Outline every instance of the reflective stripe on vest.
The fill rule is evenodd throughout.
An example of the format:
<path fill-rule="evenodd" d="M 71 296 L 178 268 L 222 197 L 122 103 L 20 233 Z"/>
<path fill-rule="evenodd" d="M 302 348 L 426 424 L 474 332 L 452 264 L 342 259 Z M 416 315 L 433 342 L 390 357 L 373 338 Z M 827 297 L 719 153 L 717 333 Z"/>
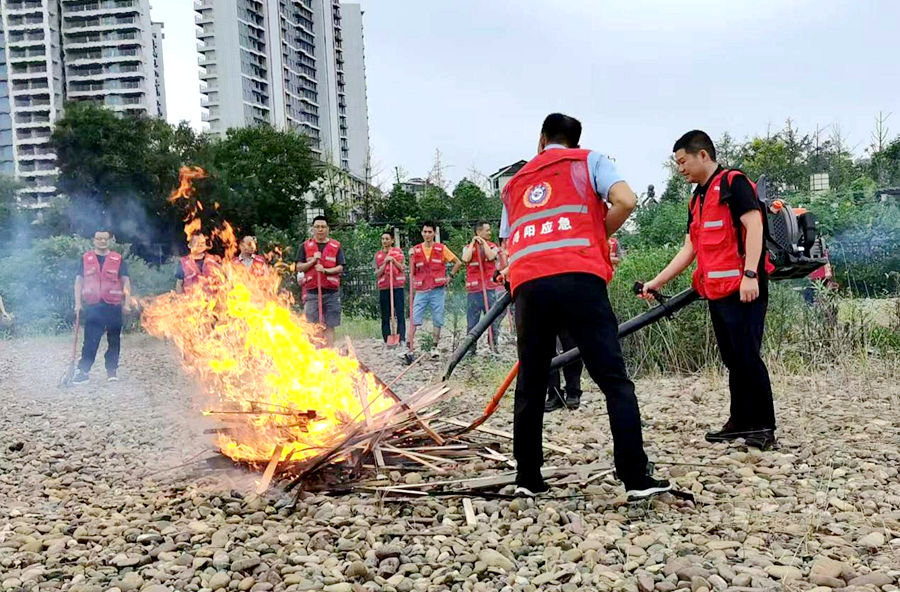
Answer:
<path fill-rule="evenodd" d="M 516 252 L 509 260 L 511 264 L 523 256 L 538 252 L 555 249 L 575 247 L 589 247 L 592 242 L 588 239 L 563 239 L 557 241 L 547 242 L 527 247 Z"/>
<path fill-rule="evenodd" d="M 715 271 L 711 271 L 706 274 L 708 278 L 717 279 L 735 277 L 743 275 L 740 269 L 731 269 L 733 270 Z"/>

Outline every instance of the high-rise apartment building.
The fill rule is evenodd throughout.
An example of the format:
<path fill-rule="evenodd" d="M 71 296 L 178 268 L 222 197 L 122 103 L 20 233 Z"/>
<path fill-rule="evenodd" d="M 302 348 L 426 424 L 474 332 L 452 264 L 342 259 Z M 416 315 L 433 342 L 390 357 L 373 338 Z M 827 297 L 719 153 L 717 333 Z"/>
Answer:
<path fill-rule="evenodd" d="M 8 68 L 6 62 L 6 48 L 5 33 L 2 19 L 0 19 L 0 175 L 14 176 L 15 166 L 13 155 L 12 124 L 9 89 Z"/>
<path fill-rule="evenodd" d="M 162 22 L 152 22 L 152 32 L 154 67 L 154 73 L 157 101 L 157 115 L 163 119 L 167 119 L 166 95 L 164 73 L 164 53 L 163 55 L 164 25 Z"/>
<path fill-rule="evenodd" d="M 162 75 L 162 62 L 157 70 L 154 60 L 153 39 L 148 0 L 0 0 L 0 14 L 5 43 L 4 61 L 8 74 L 13 164 L 13 172 L 22 186 L 21 203 L 25 206 L 43 206 L 56 192 L 56 156 L 48 145 L 53 126 L 62 113 L 64 101 L 86 101 L 106 106 L 117 111 L 131 111 L 160 115 L 164 97 L 161 101 L 157 91 L 157 77 Z M 3 128 L 0 116 L 0 137 Z"/>
<path fill-rule="evenodd" d="M 343 45 L 345 60 L 344 69 L 346 85 L 346 117 L 349 166 L 351 171 L 365 171 L 365 174 L 356 173 L 365 178 L 369 178 L 369 138 L 364 41 L 363 26 L 363 12 L 360 5 L 343 3 L 341 7 L 343 16 Z"/>
<path fill-rule="evenodd" d="M 365 112 L 364 56 L 362 50 L 362 13 L 358 5 L 346 5 L 334 0 L 195 0 L 202 100 L 203 120 L 209 123 L 209 132 L 222 134 L 229 128 L 265 123 L 277 128 L 298 130 L 310 138 L 312 148 L 324 160 L 361 178 L 366 178 L 365 162 L 368 151 L 368 122 L 366 116 L 352 120 L 348 115 L 348 88 L 356 88 L 357 111 Z M 352 33 L 360 38 L 353 42 L 355 63 L 353 74 L 363 79 L 348 86 L 344 46 L 346 35 L 342 15 L 344 8 L 357 16 Z M 365 146 L 360 145 L 356 155 L 351 137 L 365 138 Z M 366 129 L 353 130 L 354 123 Z"/>

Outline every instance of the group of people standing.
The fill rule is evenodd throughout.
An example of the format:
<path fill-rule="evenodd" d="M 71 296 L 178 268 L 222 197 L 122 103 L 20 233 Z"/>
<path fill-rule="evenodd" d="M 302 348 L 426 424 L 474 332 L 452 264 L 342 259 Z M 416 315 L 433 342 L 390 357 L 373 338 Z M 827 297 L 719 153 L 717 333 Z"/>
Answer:
<path fill-rule="evenodd" d="M 617 321 L 606 292 L 621 254 L 613 235 L 636 208 L 636 197 L 608 157 L 579 147 L 581 123 L 558 112 L 545 118 L 539 138 L 538 154 L 509 181 L 502 193 L 501 245 L 492 242 L 490 224 L 478 223 L 460 258 L 436 239 L 436 225 L 428 221 L 421 226 L 422 241 L 403 254 L 390 230 L 384 233 L 374 263 L 385 342 L 392 331 L 391 316 L 395 317 L 401 337 L 421 326 L 428 312 L 432 318 L 434 343 L 438 344 L 445 314 L 447 284 L 466 265 L 467 317 L 470 330 L 494 303 L 497 291 L 507 284 L 513 296 L 519 369 L 514 408 L 514 453 L 517 463 L 517 493 L 531 497 L 548 489 L 541 474 L 543 412 L 580 404 L 580 365 L 567 367 L 565 394 L 550 376 L 550 364 L 556 350 L 579 347 L 585 368 L 604 394 L 612 433 L 616 472 L 630 498 L 639 499 L 670 490 L 668 482 L 653 477 L 643 443 L 640 413 L 634 385 L 627 373 L 617 334 Z M 775 413 L 769 374 L 760 354 L 768 298 L 767 279 L 772 267 L 762 245 L 766 220 L 753 183 L 741 172 L 719 166 L 713 142 L 705 132 L 694 130 L 679 138 L 672 151 L 680 173 L 696 187 L 689 205 L 689 221 L 682 249 L 665 269 L 645 284 L 642 296 L 648 298 L 697 260 L 692 286 L 708 301 L 713 328 L 723 362 L 728 369 L 731 398 L 729 418 L 721 429 L 705 434 L 710 443 L 744 439 L 747 445 L 766 450 L 775 444 Z M 109 250 L 110 233 L 102 229 L 94 235 L 94 248 L 84 255 L 75 283 L 75 308 L 85 316 L 85 343 L 75 382 L 86 382 L 103 332 L 108 334 L 106 365 L 108 380 L 116 379 L 123 312 L 131 305 L 128 269 L 120 255 Z M 307 321 L 324 324 L 326 346 L 334 346 L 334 330 L 341 322 L 340 283 L 346 262 L 339 242 L 329 237 L 328 221 L 321 215 L 314 219 L 312 237 L 299 245 L 297 266 Z M 208 253 L 207 238 L 200 234 L 191 237 L 189 254 L 179 259 L 175 291 L 185 292 L 221 267 L 221 259 Z M 257 254 L 255 238 L 243 237 L 235 263 L 264 274 L 267 262 Z M 412 290 L 412 328 L 404 325 L 405 288 Z M 488 339 L 499 339 L 499 321 Z"/>

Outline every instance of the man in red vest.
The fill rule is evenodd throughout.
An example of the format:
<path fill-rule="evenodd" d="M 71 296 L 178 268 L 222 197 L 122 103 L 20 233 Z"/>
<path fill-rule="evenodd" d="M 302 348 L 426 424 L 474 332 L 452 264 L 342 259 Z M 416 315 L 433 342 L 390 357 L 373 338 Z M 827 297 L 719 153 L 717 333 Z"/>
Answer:
<path fill-rule="evenodd" d="M 82 354 L 73 384 L 83 384 L 89 381 L 89 372 L 94 362 L 101 338 L 106 332 L 108 348 L 104 358 L 108 381 L 116 381 L 120 350 L 120 339 L 124 312 L 129 312 L 131 287 L 127 266 L 121 254 L 109 250 L 111 235 L 108 230 L 98 230 L 93 236 L 93 249 L 84 254 L 75 281 L 74 294 L 76 311 L 82 314 L 84 329 L 84 340 Z"/>
<path fill-rule="evenodd" d="M 697 267 L 693 276 L 693 287 L 707 300 L 713 327 L 722 360 L 728 369 L 731 399 L 729 419 L 721 430 L 706 433 L 709 442 L 724 442 L 743 438 L 748 446 L 767 449 L 775 444 L 775 413 L 769 373 L 760 355 L 768 298 L 767 277 L 772 268 L 767 258 L 763 256 L 764 214 L 753 184 L 742 172 L 728 170 L 717 164 L 715 147 L 707 133 L 695 130 L 684 134 L 674 145 L 673 152 L 681 174 L 696 186 L 690 203 L 688 231 L 683 247 L 667 267 L 645 286 L 645 298 L 650 290 L 658 290 L 689 267 L 696 257 Z"/>
<path fill-rule="evenodd" d="M 257 245 L 256 238 L 248 235 L 243 237 L 239 245 L 239 255 L 234 258 L 233 263 L 236 265 L 241 265 L 251 273 L 260 276 L 265 274 L 268 270 L 268 266 L 265 258 L 257 254 Z"/>
<path fill-rule="evenodd" d="M 405 304 L 404 288 L 406 281 L 406 268 L 404 252 L 398 247 L 394 246 L 394 236 L 389 228 L 381 236 L 382 249 L 376 252 L 374 261 L 377 284 L 379 291 L 379 299 L 383 340 L 387 342 L 388 337 L 391 333 L 390 321 L 391 317 L 391 292 L 393 288 L 394 313 L 397 323 L 397 328 L 401 343 L 405 343 L 406 335 Z"/>
<path fill-rule="evenodd" d="M 529 496 L 548 490 L 540 471 L 542 463 L 542 421 L 555 340 L 561 331 L 567 331 L 581 351 L 585 367 L 605 395 L 613 439 L 616 474 L 623 482 L 629 499 L 641 499 L 670 489 L 669 483 L 649 476 L 649 464 L 643 446 L 640 412 L 632 381 L 628 377 L 617 334 L 617 321 L 608 300 L 607 285 L 612 276 L 608 239 L 626 220 L 637 203 L 633 191 L 618 175 L 611 160 L 596 152 L 578 149 L 582 124 L 573 118 L 559 113 L 549 115 L 544 121 L 539 140 L 539 153 L 508 182 L 502 193 L 504 208 L 500 237 L 508 238 L 509 260 L 509 280 L 516 307 L 517 342 L 520 365 L 515 397 L 514 428 L 514 453 L 517 463 L 516 493 Z"/>
<path fill-rule="evenodd" d="M 481 316 L 486 313 L 496 300 L 496 289 L 500 286 L 493 279 L 498 265 L 500 253 L 500 247 L 491 241 L 491 224 L 480 220 L 475 226 L 475 234 L 471 241 L 462 250 L 462 260 L 466 267 L 467 315 L 467 332 L 471 330 L 478 322 Z M 495 345 L 498 339 L 502 315 L 492 325 L 493 338 Z M 477 348 L 477 341 L 471 348 L 471 355 L 475 355 Z M 487 297 L 487 310 L 485 306 L 485 292 Z"/>
<path fill-rule="evenodd" d="M 445 245 L 434 240 L 436 227 L 434 222 L 424 222 L 422 228 L 423 242 L 410 249 L 411 277 L 415 291 L 415 296 L 412 314 L 413 324 L 417 329 L 423 324 L 426 310 L 430 308 L 432 317 L 434 346 L 432 357 L 438 357 L 440 335 L 445 315 L 445 296 L 447 283 L 458 271 L 462 263 L 454 253 Z M 448 277 L 446 263 L 455 263 Z"/>
<path fill-rule="evenodd" d="M 313 323 L 323 323 L 325 327 L 324 337 L 327 347 L 331 348 L 334 344 L 335 327 L 339 326 L 341 322 L 340 279 L 345 265 L 344 255 L 339 242 L 329 238 L 329 226 L 325 216 L 319 215 L 313 219 L 313 238 L 304 241 L 298 248 L 299 259 L 296 270 L 304 273 L 304 280 L 307 293 L 307 297 L 304 308 L 307 321 Z M 319 319 L 319 289 L 321 285 L 323 321 Z"/>
<path fill-rule="evenodd" d="M 207 289 L 215 283 L 216 279 L 221 272 L 221 261 L 219 257 L 208 253 L 209 246 L 205 235 L 198 232 L 192 235 L 189 241 L 189 254 L 180 258 L 176 272 L 176 293 L 182 294 L 201 284 Z"/>

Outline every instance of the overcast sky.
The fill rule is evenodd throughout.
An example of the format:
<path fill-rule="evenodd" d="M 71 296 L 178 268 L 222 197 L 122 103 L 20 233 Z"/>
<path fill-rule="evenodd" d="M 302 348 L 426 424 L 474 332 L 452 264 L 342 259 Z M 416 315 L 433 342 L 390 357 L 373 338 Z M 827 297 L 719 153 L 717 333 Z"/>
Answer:
<path fill-rule="evenodd" d="M 581 145 L 612 156 L 628 183 L 639 193 L 651 182 L 661 191 L 666 176 L 662 165 L 679 134 L 697 127 L 717 137 L 726 130 L 739 139 L 779 128 L 789 116 L 805 132 L 829 125 L 838 126 L 859 154 L 868 145 L 875 115 L 880 111 L 895 113 L 888 122 L 893 137 L 900 129 L 900 2 L 891 0 L 679 0 L 363 0 L 371 147 L 376 165 L 386 181 L 398 165 L 410 176 L 426 176 L 437 148 L 442 151 L 446 177 L 454 182 L 473 169 L 488 174 L 507 164 L 534 156 L 541 121 L 548 112 L 560 111 L 579 118 L 585 127 Z M 169 120 L 186 119 L 200 127 L 199 84 L 192 1 L 186 0 L 153 0 L 153 17 L 166 23 L 165 60 Z"/>

